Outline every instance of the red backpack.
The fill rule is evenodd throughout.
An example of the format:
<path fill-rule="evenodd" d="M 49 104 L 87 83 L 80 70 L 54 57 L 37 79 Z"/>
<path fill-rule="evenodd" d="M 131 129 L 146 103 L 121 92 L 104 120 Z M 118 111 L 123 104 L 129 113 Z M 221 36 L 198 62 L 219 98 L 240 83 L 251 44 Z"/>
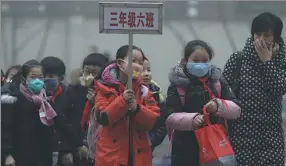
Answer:
<path fill-rule="evenodd" d="M 177 87 L 177 92 L 180 97 L 182 107 L 183 105 L 184 107 L 185 101 L 185 88 L 181 87 Z M 219 80 L 218 80 L 212 84 L 214 85 L 214 86 L 218 94 L 217 98 L 218 97 L 221 98 L 221 84 Z M 208 91 L 211 97 L 211 98 L 215 98 L 216 97 L 211 90 L 211 89 L 204 84 L 204 89 Z M 173 133 L 175 131 L 169 128 L 168 129 L 168 136 L 171 141 L 173 140 Z"/>

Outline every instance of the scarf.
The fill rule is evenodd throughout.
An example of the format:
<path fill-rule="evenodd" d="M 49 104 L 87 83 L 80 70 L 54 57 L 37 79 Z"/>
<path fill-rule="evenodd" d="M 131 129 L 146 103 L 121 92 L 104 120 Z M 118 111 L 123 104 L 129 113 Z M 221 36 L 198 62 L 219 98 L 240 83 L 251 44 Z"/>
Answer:
<path fill-rule="evenodd" d="M 22 84 L 20 84 L 20 91 L 23 96 L 28 100 L 33 103 L 40 106 L 39 113 L 40 120 L 44 125 L 49 126 L 53 125 L 54 123 L 54 122 L 53 118 L 57 115 L 53 108 L 52 107 L 47 101 L 46 98 L 47 98 L 45 89 L 42 89 L 40 93 L 41 94 L 34 94 L 27 88 Z"/>

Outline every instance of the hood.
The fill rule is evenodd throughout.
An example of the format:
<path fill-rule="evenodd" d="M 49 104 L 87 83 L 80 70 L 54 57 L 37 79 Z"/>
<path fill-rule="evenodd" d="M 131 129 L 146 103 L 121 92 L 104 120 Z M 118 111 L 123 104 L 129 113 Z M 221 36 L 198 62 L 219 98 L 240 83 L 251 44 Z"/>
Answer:
<path fill-rule="evenodd" d="M 104 70 L 102 74 L 102 78 L 101 80 L 105 83 L 109 84 L 113 84 L 120 85 L 121 83 L 118 79 L 118 70 L 116 69 L 117 67 L 116 63 L 111 63 L 113 64 L 108 65 Z"/>
<path fill-rule="evenodd" d="M 159 93 L 161 90 L 161 88 L 158 84 L 158 83 L 153 80 L 151 80 L 150 85 L 149 85 L 152 92 L 153 93 Z"/>
<path fill-rule="evenodd" d="M 170 83 L 176 86 L 178 86 L 187 87 L 190 83 L 192 79 L 190 78 L 193 76 L 186 75 L 184 70 L 185 66 L 185 64 L 181 61 L 182 62 L 178 62 L 176 66 L 172 68 L 169 74 L 169 79 Z M 221 70 L 215 66 L 213 65 L 211 65 L 211 71 L 209 77 L 210 80 L 215 81 L 219 80 L 219 79 L 221 76 Z M 195 78 L 194 76 L 193 78 Z"/>

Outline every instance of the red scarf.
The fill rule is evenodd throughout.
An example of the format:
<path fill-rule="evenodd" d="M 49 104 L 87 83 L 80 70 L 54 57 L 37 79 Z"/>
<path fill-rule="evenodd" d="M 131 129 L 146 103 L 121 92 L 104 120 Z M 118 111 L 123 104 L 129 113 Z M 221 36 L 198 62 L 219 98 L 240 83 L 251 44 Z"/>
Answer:
<path fill-rule="evenodd" d="M 56 97 L 57 97 L 61 94 L 63 90 L 61 85 L 59 85 L 56 90 L 53 94 L 52 97 L 52 101 L 55 102 Z"/>
<path fill-rule="evenodd" d="M 80 123 L 82 131 L 83 129 L 84 131 L 84 127 L 86 123 L 90 120 L 90 116 L 92 103 L 91 104 L 90 100 L 87 100 L 87 101 L 84 108 L 82 116 Z M 96 95 L 96 81 L 94 81 L 94 88 L 95 94 L 93 95 Z M 95 101 L 94 102 L 95 104 Z"/>

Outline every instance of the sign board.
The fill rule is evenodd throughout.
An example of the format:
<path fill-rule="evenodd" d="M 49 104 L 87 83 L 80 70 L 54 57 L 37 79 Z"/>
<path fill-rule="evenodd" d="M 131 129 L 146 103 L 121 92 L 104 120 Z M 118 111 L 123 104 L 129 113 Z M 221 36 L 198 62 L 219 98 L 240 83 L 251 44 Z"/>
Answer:
<path fill-rule="evenodd" d="M 163 16 L 162 3 L 147 3 L 125 2 L 99 2 L 99 27 L 100 33 L 121 33 L 126 34 L 130 33 L 137 34 L 162 34 L 162 26 L 163 28 L 162 22 Z"/>

